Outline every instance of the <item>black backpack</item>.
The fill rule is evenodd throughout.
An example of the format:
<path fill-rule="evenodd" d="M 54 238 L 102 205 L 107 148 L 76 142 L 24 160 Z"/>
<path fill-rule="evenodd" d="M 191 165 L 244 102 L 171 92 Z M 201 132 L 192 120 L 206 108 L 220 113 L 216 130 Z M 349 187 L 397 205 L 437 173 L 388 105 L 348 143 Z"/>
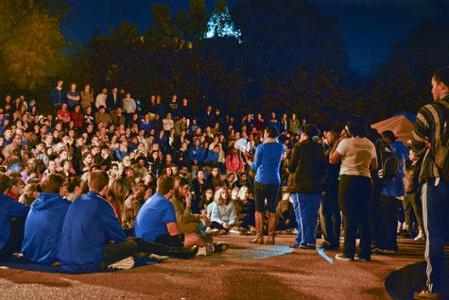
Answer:
<path fill-rule="evenodd" d="M 378 163 L 377 178 L 382 181 L 388 181 L 392 180 L 396 177 L 399 172 L 399 168 L 400 164 L 399 159 L 395 156 L 391 147 L 381 140 L 376 142 L 376 148 Z"/>

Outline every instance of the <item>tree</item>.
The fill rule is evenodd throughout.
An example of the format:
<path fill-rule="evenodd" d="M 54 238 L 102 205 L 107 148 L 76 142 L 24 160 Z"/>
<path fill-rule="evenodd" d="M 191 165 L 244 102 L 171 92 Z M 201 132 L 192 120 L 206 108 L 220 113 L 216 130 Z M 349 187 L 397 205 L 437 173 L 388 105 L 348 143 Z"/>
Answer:
<path fill-rule="evenodd" d="M 37 88 L 47 85 L 50 78 L 57 76 L 65 65 L 65 61 L 63 57 L 62 52 L 65 42 L 60 29 L 58 16 L 52 15 L 48 13 L 46 8 L 38 5 L 44 5 L 46 1 L 25 1 L 3 0 L 0 5 L 0 18 L 5 21 L 0 30 L 0 51 L 1 55 L 0 64 L 3 70 L 3 77 L 1 81 L 5 84 L 13 85 L 19 89 L 27 91 L 36 91 Z"/>

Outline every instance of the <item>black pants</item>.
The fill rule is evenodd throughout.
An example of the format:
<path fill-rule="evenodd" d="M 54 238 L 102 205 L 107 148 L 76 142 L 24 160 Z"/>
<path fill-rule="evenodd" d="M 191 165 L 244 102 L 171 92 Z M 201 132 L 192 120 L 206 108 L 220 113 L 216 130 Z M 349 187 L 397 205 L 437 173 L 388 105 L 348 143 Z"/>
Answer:
<path fill-rule="evenodd" d="M 103 265 L 103 268 L 107 268 L 107 266 L 111 264 L 133 255 L 138 252 L 138 245 L 134 238 L 128 238 L 125 242 L 118 244 L 107 244 L 104 249 L 102 265 Z"/>
<path fill-rule="evenodd" d="M 25 220 L 18 218 L 13 218 L 10 223 L 10 234 L 8 240 L 2 249 L 0 249 L 0 260 L 6 259 L 14 253 L 21 252 L 21 246 L 23 238 Z"/>
<path fill-rule="evenodd" d="M 362 176 L 356 176 L 342 175 L 340 177 L 339 188 L 339 203 L 343 214 L 344 232 L 344 243 L 343 254 L 348 257 L 353 257 L 355 254 L 356 238 L 357 228 L 360 233 L 360 248 L 359 255 L 365 258 L 370 258 L 371 254 L 371 242 L 370 213 L 371 203 L 372 183 L 370 178 Z"/>
<path fill-rule="evenodd" d="M 320 208 L 320 220 L 321 230 L 324 236 L 324 240 L 332 246 L 338 246 L 339 242 L 341 222 L 341 217 L 339 204 L 338 199 L 338 193 L 336 190 L 335 192 L 331 191 L 323 194 L 322 200 Z"/>
<path fill-rule="evenodd" d="M 398 209 L 399 201 L 394 197 L 382 195 L 378 198 L 373 200 L 372 225 L 373 239 L 373 243 L 375 247 L 380 249 L 387 250 L 397 250 L 397 240 L 396 242 L 397 235 L 398 213 Z"/>

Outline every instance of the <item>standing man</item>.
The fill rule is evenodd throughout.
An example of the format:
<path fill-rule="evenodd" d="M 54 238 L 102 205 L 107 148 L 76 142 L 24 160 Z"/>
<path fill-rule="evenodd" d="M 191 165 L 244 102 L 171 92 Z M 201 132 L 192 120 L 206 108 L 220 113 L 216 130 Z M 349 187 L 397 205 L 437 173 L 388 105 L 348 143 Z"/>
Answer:
<path fill-rule="evenodd" d="M 422 188 L 423 215 L 425 235 L 427 236 L 425 252 L 425 257 L 427 264 L 427 277 L 426 288 L 414 294 L 414 299 L 438 299 L 444 283 L 444 252 L 445 236 L 449 227 L 449 152 L 449 67 L 445 67 L 434 72 L 431 82 L 434 102 L 426 105 L 419 110 L 412 138 L 412 160 L 416 161 L 422 158 L 422 167 L 419 178 Z"/>
<path fill-rule="evenodd" d="M 67 97 L 66 93 L 63 88 L 63 82 L 62 80 L 58 80 L 57 83 L 56 87 L 53 88 L 51 92 L 51 102 L 55 107 L 57 110 L 59 106 L 64 103 L 67 103 Z"/>
<path fill-rule="evenodd" d="M 321 145 L 311 139 L 319 134 L 318 128 L 311 124 L 307 124 L 304 128 L 300 136 L 299 142 L 294 146 L 291 159 L 288 168 L 289 175 L 288 186 L 288 191 L 292 193 L 294 207 L 298 228 L 298 235 L 295 242 L 291 246 L 292 248 L 311 249 L 315 249 L 318 212 L 322 197 L 324 175 L 326 166 L 324 152 Z"/>

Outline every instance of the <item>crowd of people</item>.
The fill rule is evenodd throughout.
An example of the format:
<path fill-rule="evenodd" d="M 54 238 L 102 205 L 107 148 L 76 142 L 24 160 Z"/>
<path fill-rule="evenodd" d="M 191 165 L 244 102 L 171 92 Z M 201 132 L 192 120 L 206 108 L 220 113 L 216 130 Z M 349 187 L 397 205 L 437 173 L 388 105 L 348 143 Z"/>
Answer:
<path fill-rule="evenodd" d="M 397 234 L 405 234 L 417 240 L 434 239 L 433 233 L 425 226 L 442 226 L 442 221 L 432 221 L 440 208 L 447 209 L 447 203 L 438 203 L 436 208 L 424 203 L 424 216 L 421 204 L 433 197 L 447 196 L 447 165 L 447 155 L 431 165 L 427 151 L 433 145 L 447 144 L 446 115 L 449 79 L 447 68 L 433 77 L 435 103 L 422 109 L 418 115 L 416 128 L 410 143 L 399 141 L 392 131 L 377 133 L 362 118 L 352 118 L 344 127 L 320 128 L 294 113 L 247 114 L 241 118 L 222 113 L 221 109 L 212 105 L 193 108 L 187 98 L 178 99 L 175 94 L 167 101 L 157 94 L 145 100 L 134 99 L 131 93 L 118 88 L 104 88 L 97 95 L 88 83 L 80 91 L 75 83 L 66 90 L 62 80 L 50 91 L 54 113 L 43 114 L 37 101 L 6 95 L 0 106 L 0 258 L 7 259 L 14 253 L 22 253 L 27 260 L 40 264 L 60 263 L 63 270 L 74 273 L 95 271 L 105 268 L 132 265 L 136 255 L 158 254 L 186 258 L 226 251 L 228 244 L 213 242 L 213 236 L 219 234 L 256 234 L 250 242 L 274 244 L 277 231 L 288 231 L 297 235 L 290 247 L 315 250 L 317 237 L 322 236 L 321 248 L 339 250 L 342 227 L 344 240 L 342 251 L 335 259 L 346 261 L 358 260 L 371 261 L 371 254 L 394 254 L 397 250 Z M 428 293 L 437 292 L 442 271 L 435 267 L 429 277 Z M 441 238 L 437 235 L 438 245 L 430 244 L 430 252 L 440 251 Z M 429 260 L 442 261 L 440 254 L 430 255 Z M 436 121 L 442 132 L 433 133 Z M 362 241 L 356 252 L 356 236 Z"/>

